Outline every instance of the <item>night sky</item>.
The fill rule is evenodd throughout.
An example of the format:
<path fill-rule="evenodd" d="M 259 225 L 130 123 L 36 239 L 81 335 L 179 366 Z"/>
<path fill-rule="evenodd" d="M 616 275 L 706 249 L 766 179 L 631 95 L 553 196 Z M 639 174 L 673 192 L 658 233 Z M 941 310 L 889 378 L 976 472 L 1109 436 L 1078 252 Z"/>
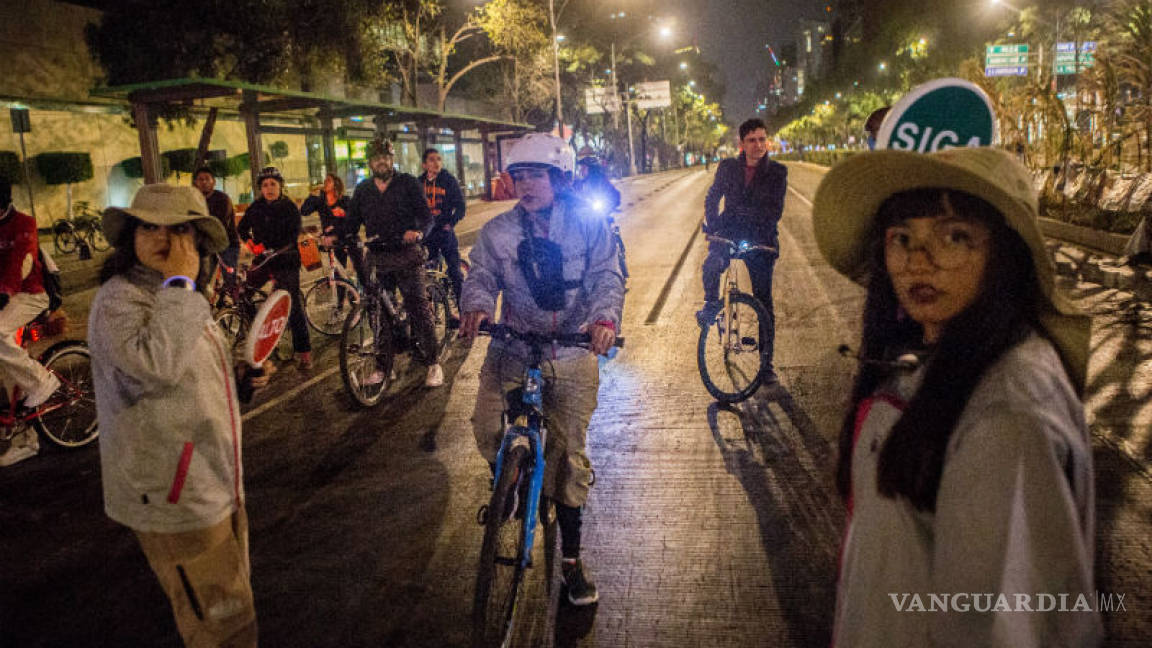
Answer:
<path fill-rule="evenodd" d="M 722 103 L 728 121 L 738 124 L 754 112 L 753 98 L 758 67 L 770 60 L 763 45 L 769 42 L 779 55 L 781 47 L 787 42 L 793 42 L 800 18 L 822 19 L 827 2 L 819 0 L 689 0 L 688 5 L 695 5 L 699 15 L 698 41 L 702 54 L 724 72 L 727 93 Z"/>

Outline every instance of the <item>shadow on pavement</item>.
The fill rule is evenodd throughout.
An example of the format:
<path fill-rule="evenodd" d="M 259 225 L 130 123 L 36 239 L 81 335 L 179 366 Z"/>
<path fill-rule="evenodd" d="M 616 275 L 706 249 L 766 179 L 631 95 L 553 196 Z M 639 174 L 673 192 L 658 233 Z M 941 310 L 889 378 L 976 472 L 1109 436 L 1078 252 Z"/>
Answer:
<path fill-rule="evenodd" d="M 757 516 L 763 548 L 769 563 L 774 589 L 793 646 L 829 645 L 835 597 L 837 546 L 843 522 L 835 513 L 842 510 L 832 487 L 835 452 L 818 433 L 809 417 L 783 386 L 775 385 L 764 389 L 747 402 L 732 406 L 713 403 L 708 410 L 709 425 L 728 472 L 739 479 Z"/>

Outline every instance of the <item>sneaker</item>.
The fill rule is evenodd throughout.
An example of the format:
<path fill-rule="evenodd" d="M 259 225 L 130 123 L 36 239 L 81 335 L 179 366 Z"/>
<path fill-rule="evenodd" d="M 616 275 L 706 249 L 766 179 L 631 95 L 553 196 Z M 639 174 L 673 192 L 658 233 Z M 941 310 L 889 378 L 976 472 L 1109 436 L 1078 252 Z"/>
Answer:
<path fill-rule="evenodd" d="M 311 369 L 313 365 L 311 351 L 307 351 L 305 352 L 298 352 L 296 355 L 297 367 L 301 370 L 307 370 Z"/>
<path fill-rule="evenodd" d="M 13 436 L 7 449 L 0 456 L 0 467 L 9 466 L 34 456 L 39 452 L 39 442 L 37 434 L 34 429 L 28 428 L 23 431 Z"/>
<path fill-rule="evenodd" d="M 713 302 L 706 301 L 702 308 L 696 312 L 696 317 L 698 325 L 702 328 L 709 326 L 715 321 L 715 303 Z"/>
<path fill-rule="evenodd" d="M 441 365 L 438 363 L 430 366 L 429 365 L 425 382 L 425 386 L 432 388 L 439 387 L 444 384 L 444 374 Z"/>
<path fill-rule="evenodd" d="M 581 559 L 571 561 L 565 558 L 562 562 L 562 578 L 567 590 L 567 598 L 572 605 L 583 606 L 589 605 L 598 601 L 598 592 L 594 584 L 585 576 Z"/>
<path fill-rule="evenodd" d="M 33 409 L 39 406 L 45 402 L 60 388 L 61 384 L 59 378 L 54 374 L 50 373 L 48 380 L 43 383 L 35 390 L 27 394 L 22 403 L 28 408 Z"/>

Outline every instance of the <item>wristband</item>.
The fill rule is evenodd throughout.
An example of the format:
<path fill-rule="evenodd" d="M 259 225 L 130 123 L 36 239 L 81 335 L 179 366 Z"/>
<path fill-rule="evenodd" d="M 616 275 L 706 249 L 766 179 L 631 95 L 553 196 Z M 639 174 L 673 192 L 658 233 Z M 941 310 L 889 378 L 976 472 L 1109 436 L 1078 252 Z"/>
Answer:
<path fill-rule="evenodd" d="M 180 275 L 174 275 L 165 280 L 162 285 L 164 287 L 174 287 L 183 288 L 189 291 L 195 291 L 196 285 L 194 280 L 186 276 Z"/>
<path fill-rule="evenodd" d="M 599 320 L 594 323 L 597 325 L 609 329 L 614 333 L 616 332 L 616 326 L 614 322 L 607 320 Z"/>

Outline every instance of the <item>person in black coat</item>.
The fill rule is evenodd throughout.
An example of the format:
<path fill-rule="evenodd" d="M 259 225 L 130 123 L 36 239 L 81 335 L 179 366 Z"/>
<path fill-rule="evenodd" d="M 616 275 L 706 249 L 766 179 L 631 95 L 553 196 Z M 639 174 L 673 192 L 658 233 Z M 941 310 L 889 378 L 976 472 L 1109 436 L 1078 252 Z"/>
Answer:
<path fill-rule="evenodd" d="M 750 119 L 738 127 L 742 151 L 738 157 L 724 160 L 718 165 L 714 181 L 705 198 L 705 232 L 724 238 L 779 248 L 777 225 L 782 215 L 787 184 L 787 168 L 767 157 L 767 137 L 765 124 L 760 119 Z M 753 251 L 745 257 L 755 297 L 763 304 L 767 312 L 767 324 L 762 340 L 771 364 L 774 336 L 774 312 L 772 296 L 772 275 L 778 252 Z M 705 302 L 717 301 L 719 297 L 719 279 L 730 263 L 726 244 L 712 243 L 702 269 Z M 704 320 L 705 307 L 698 314 L 698 319 Z M 718 212 L 721 199 L 725 202 L 723 212 Z M 768 379 L 775 378 L 769 369 Z"/>
<path fill-rule="evenodd" d="M 260 266 L 258 257 L 247 277 L 247 284 L 257 287 L 267 282 L 270 277 L 275 280 L 277 288 L 288 291 L 293 301 L 289 320 L 298 367 L 302 369 L 311 368 L 312 363 L 309 331 L 303 309 L 303 298 L 300 286 L 300 257 L 297 244 L 302 225 L 300 213 L 294 202 L 283 194 L 283 177 L 275 167 L 265 167 L 258 176 L 260 197 L 249 206 L 237 226 L 239 236 L 263 247 L 264 254 L 279 253 Z"/>
<path fill-rule="evenodd" d="M 431 259 L 442 254 L 447 266 L 447 273 L 452 284 L 456 300 L 459 300 L 463 279 L 458 243 L 454 228 L 465 215 L 466 205 L 459 183 L 450 173 L 443 169 L 442 157 L 437 149 L 429 148 L 423 154 L 422 167 L 425 172 L 421 177 L 428 206 L 435 220 L 434 225 L 425 242 Z"/>

